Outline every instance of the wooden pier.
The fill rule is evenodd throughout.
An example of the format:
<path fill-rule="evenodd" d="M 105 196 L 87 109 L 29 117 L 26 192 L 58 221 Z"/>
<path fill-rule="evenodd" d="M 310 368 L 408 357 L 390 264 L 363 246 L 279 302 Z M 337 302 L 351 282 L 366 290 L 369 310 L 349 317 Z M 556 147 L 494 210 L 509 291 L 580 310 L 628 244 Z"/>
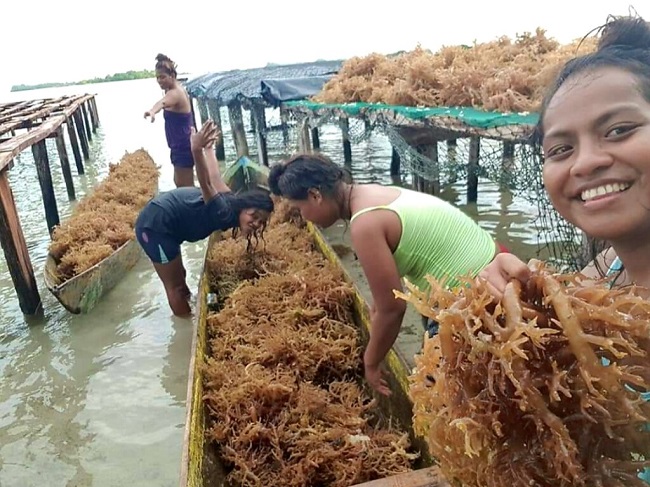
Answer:
<path fill-rule="evenodd" d="M 60 221 L 52 181 L 50 163 L 46 148 L 46 139 L 54 137 L 69 200 L 75 200 L 74 181 L 65 142 L 66 134 L 69 140 L 78 175 L 84 174 L 84 160 L 89 159 L 89 143 L 99 124 L 98 112 L 94 95 L 76 95 L 57 98 L 5 103 L 0 103 L 0 239 L 9 271 L 14 284 L 22 312 L 27 315 L 35 314 L 40 309 L 41 301 L 26 243 L 8 178 L 8 171 L 13 167 L 14 159 L 23 151 L 31 147 L 35 163 L 44 206 L 44 212 L 50 234 Z"/>

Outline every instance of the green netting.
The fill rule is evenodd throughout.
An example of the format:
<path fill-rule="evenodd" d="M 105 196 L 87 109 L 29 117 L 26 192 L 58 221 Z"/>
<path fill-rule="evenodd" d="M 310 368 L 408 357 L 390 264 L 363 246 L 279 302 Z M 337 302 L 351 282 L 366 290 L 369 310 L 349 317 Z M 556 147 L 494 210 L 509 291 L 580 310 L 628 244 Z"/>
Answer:
<path fill-rule="evenodd" d="M 489 128 L 513 125 L 535 125 L 538 120 L 538 113 L 504 113 L 484 111 L 468 107 L 413 107 L 366 103 L 362 102 L 345 104 L 323 104 L 304 100 L 302 101 L 287 102 L 283 105 L 289 108 L 298 107 L 315 112 L 322 110 L 339 110 L 353 117 L 361 116 L 364 112 L 375 111 L 390 111 L 413 120 L 420 120 L 437 117 L 449 117 L 457 119 L 469 126 L 479 128 Z"/>

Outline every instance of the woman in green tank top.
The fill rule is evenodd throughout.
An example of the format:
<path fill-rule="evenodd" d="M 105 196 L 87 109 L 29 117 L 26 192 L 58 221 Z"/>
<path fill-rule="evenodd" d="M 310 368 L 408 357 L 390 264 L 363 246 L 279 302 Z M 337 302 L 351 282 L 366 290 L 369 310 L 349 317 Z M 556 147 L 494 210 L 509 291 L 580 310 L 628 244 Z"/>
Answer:
<path fill-rule="evenodd" d="M 394 290 L 402 290 L 402 277 L 422 288 L 427 286 L 426 276 L 431 275 L 438 279 L 447 279 L 447 286 L 459 285 L 458 277 L 475 276 L 492 261 L 498 250 L 493 238 L 467 215 L 452 205 L 434 196 L 404 189 L 373 184 L 352 184 L 346 181 L 342 169 L 325 156 L 317 154 L 298 154 L 287 161 L 271 168 L 269 183 L 272 192 L 288 199 L 293 206 L 299 209 L 304 218 L 322 227 L 328 227 L 341 219 L 349 221 L 352 244 L 365 274 L 373 297 L 370 340 L 364 354 L 365 378 L 374 389 L 387 396 L 390 392 L 382 376 L 380 365 L 397 338 L 406 309 L 406 303 L 394 296 Z"/>

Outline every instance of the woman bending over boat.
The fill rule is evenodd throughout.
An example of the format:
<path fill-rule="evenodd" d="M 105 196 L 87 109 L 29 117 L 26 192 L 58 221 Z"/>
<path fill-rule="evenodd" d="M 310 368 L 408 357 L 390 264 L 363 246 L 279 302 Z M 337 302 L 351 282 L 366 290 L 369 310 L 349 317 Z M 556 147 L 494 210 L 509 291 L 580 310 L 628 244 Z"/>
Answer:
<path fill-rule="evenodd" d="M 329 227 L 340 219 L 349 220 L 352 243 L 368 282 L 373 298 L 370 338 L 364 354 L 365 378 L 373 388 L 384 395 L 391 394 L 382 375 L 381 363 L 397 338 L 406 309 L 406 302 L 395 297 L 393 291 L 402 289 L 401 278 L 406 278 L 412 283 L 422 288 L 428 287 L 425 275 L 448 279 L 446 284 L 451 287 L 458 284 L 457 276 L 475 276 L 494 259 L 495 255 L 501 250 L 489 233 L 456 207 L 434 196 L 397 187 L 389 187 L 373 184 L 351 184 L 345 180 L 343 170 L 325 156 L 317 154 L 298 154 L 287 161 L 271 168 L 269 182 L 272 192 L 288 199 L 292 205 L 299 209 L 304 218 L 322 227 Z"/>
<path fill-rule="evenodd" d="M 157 195 L 141 211 L 135 225 L 136 238 L 152 262 L 157 273 L 164 285 L 170 307 L 175 315 L 186 316 L 191 313 L 189 302 L 190 292 L 185 280 L 186 272 L 182 262 L 181 247 L 182 242 L 194 242 L 207 238 L 213 231 L 230 229 L 239 227 L 244 235 L 263 231 L 274 206 L 270 194 L 262 189 L 233 194 L 222 179 L 212 145 L 220 134 L 210 119 L 197 133 L 192 128 L 191 143 L 200 188 L 192 187 L 179 188 Z"/>
<path fill-rule="evenodd" d="M 194 163 L 190 146 L 190 137 L 191 129 L 194 125 L 190 99 L 184 88 L 177 79 L 176 64 L 169 58 L 162 54 L 157 54 L 155 70 L 157 82 L 165 94 L 151 109 L 145 112 L 144 117 L 150 117 L 152 124 L 155 120 L 155 115 L 162 109 L 165 122 L 165 131 L 167 143 L 170 149 L 170 156 L 174 169 L 174 181 L 177 187 L 194 186 L 194 173 L 193 169 Z"/>
<path fill-rule="evenodd" d="M 640 18 L 625 17 L 610 19 L 602 32 L 597 51 L 569 61 L 564 67 L 544 100 L 534 142 L 541 144 L 544 156 L 543 175 L 544 184 L 553 205 L 560 215 L 592 238 L 608 242 L 611 246 L 596 256 L 582 273 L 595 279 L 610 276 L 612 286 L 639 285 L 650 289 L 650 26 Z M 513 255 L 503 255 L 496 258 L 481 274 L 491 285 L 495 295 L 501 296 L 510 280 L 517 279 L 525 283 L 531 275 L 529 267 Z M 638 476 L 650 485 L 650 468 L 646 468 Z M 642 398 L 650 401 L 650 390 L 639 391 Z"/>

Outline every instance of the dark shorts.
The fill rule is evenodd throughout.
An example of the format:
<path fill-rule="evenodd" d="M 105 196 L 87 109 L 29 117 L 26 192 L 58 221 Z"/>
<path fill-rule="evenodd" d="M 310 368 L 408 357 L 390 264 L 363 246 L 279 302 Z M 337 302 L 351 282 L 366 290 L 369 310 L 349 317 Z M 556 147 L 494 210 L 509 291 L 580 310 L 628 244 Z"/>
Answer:
<path fill-rule="evenodd" d="M 135 231 L 137 239 L 146 254 L 154 263 L 163 264 L 169 263 L 179 255 L 181 250 L 180 244 L 174 239 L 168 235 L 164 234 L 145 228 L 140 228 L 136 226 Z"/>
<path fill-rule="evenodd" d="M 186 149 L 172 149 L 170 152 L 170 158 L 172 163 L 175 167 L 186 168 L 191 168 L 194 166 L 194 162 L 190 147 Z"/>

